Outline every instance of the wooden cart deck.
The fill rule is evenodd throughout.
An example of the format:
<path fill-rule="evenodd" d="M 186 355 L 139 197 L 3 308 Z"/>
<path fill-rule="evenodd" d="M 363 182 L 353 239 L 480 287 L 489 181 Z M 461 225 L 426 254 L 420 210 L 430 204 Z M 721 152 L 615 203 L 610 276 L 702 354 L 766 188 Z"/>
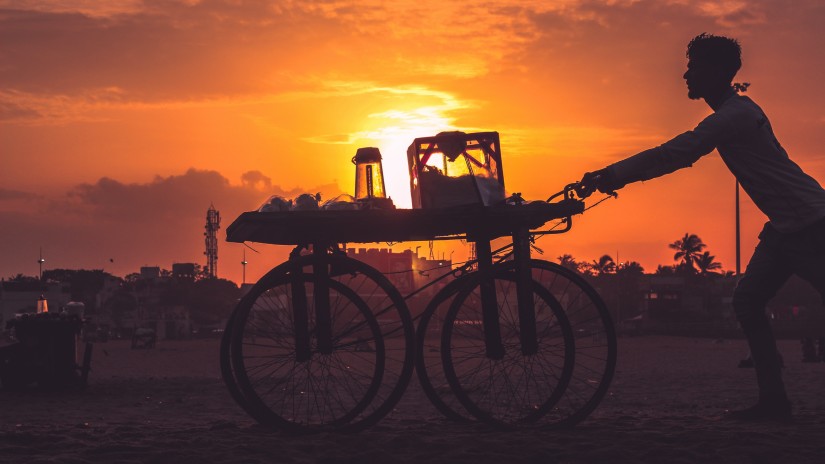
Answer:
<path fill-rule="evenodd" d="M 288 245 L 319 243 L 356 243 L 418 241 L 460 237 L 489 239 L 510 235 L 514 230 L 522 229 L 537 230 L 549 221 L 583 213 L 584 202 L 572 199 L 566 199 L 555 203 L 538 201 L 515 205 L 504 205 L 492 207 L 462 207 L 443 209 L 415 209 L 330 211 L 248 212 L 241 214 L 227 229 L 227 242 L 248 242 Z"/>

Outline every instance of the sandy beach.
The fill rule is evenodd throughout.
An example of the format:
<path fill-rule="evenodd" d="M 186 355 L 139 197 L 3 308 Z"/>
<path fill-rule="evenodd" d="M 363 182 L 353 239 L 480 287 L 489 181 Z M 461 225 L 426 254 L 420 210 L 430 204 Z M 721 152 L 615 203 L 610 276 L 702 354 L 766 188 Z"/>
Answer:
<path fill-rule="evenodd" d="M 744 341 L 649 336 L 620 338 L 617 373 L 606 398 L 589 418 L 570 431 L 496 431 L 479 424 L 456 424 L 443 419 L 422 394 L 415 378 L 395 410 L 375 426 L 356 434 L 325 433 L 306 436 L 285 435 L 259 426 L 234 403 L 219 377 L 218 340 L 160 341 L 155 349 L 132 350 L 127 340 L 95 344 L 88 388 L 81 392 L 0 392 L 0 462 L 7 463 L 324 463 L 586 463 L 615 462 L 675 463 L 820 463 L 825 461 L 825 363 L 802 363 L 798 340 L 779 341 L 786 364 L 784 375 L 796 414 L 792 423 L 736 423 L 720 418 L 725 410 L 749 406 L 756 396 L 753 370 L 736 367 L 747 351 Z"/>

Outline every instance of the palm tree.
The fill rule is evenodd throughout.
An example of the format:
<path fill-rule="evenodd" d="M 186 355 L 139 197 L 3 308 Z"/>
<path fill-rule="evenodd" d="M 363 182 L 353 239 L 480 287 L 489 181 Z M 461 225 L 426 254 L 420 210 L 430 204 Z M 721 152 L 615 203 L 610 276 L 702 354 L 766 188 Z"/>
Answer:
<path fill-rule="evenodd" d="M 616 271 L 617 273 L 621 273 L 627 275 L 644 275 L 644 269 L 641 264 L 635 261 L 632 261 L 618 265 L 617 264 Z"/>
<path fill-rule="evenodd" d="M 598 260 L 594 260 L 590 266 L 594 272 L 598 275 L 602 275 L 615 272 L 616 269 L 616 265 L 612 257 L 608 255 L 602 255 Z"/>
<path fill-rule="evenodd" d="M 572 255 L 568 254 L 563 255 L 558 257 L 559 264 L 564 267 L 574 271 L 578 271 L 580 266 L 580 262 L 579 264 Z"/>
<path fill-rule="evenodd" d="M 657 270 L 653 273 L 656 275 L 671 276 L 675 274 L 676 272 L 677 265 L 657 265 Z"/>
<path fill-rule="evenodd" d="M 702 254 L 695 258 L 695 263 L 701 275 L 715 274 L 715 270 L 720 270 L 722 267 L 721 263 L 715 261 L 715 256 L 710 254 L 707 250 Z"/>
<path fill-rule="evenodd" d="M 694 263 L 697 258 L 706 246 L 697 235 L 686 233 L 683 238 L 676 241 L 670 244 L 669 247 L 677 251 L 674 255 L 674 260 L 679 261 L 681 260 L 681 265 L 690 270 L 695 270 Z"/>

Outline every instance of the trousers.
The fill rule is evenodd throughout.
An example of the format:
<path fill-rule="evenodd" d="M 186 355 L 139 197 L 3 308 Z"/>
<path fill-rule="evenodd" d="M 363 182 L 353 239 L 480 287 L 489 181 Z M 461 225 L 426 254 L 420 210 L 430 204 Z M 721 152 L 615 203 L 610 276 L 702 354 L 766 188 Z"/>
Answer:
<path fill-rule="evenodd" d="M 760 240 L 746 269 L 734 292 L 733 301 L 734 311 L 748 342 L 756 374 L 760 400 L 787 400 L 781 376 L 781 362 L 776 346 L 776 342 L 765 309 L 768 302 L 772 299 L 791 276 L 795 274 L 813 285 L 825 302 L 825 217 L 799 231 L 791 233 L 781 233 L 767 223 L 759 236 Z"/>

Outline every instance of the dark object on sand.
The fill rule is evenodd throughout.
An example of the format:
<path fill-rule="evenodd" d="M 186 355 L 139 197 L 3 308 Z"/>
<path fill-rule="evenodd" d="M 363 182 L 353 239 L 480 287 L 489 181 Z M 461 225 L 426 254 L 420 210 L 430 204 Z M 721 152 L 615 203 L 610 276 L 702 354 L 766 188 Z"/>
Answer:
<path fill-rule="evenodd" d="M 820 337 L 818 340 L 818 345 L 817 352 L 818 356 L 821 361 L 825 362 L 825 337 Z"/>
<path fill-rule="evenodd" d="M 801 340 L 803 357 L 801 362 L 825 362 L 825 337 L 820 337 L 816 339 L 812 337 L 803 337 Z"/>
<path fill-rule="evenodd" d="M 155 347 L 157 337 L 156 333 L 153 329 L 141 328 L 137 328 L 134 333 L 131 342 L 131 349 L 151 349 Z"/>
<path fill-rule="evenodd" d="M 7 328 L 13 329 L 17 343 L 0 348 L 0 381 L 5 389 L 22 389 L 36 384 L 40 388 L 51 389 L 82 388 L 86 386 L 91 359 L 92 343 L 85 343 L 82 364 L 78 364 L 78 343 L 83 320 L 75 315 L 42 313 L 40 314 L 27 314 L 8 322 Z"/>
<path fill-rule="evenodd" d="M 802 357 L 802 361 L 807 363 L 812 362 L 819 362 L 821 359 L 821 355 L 817 351 L 813 337 L 802 337 L 801 339 Z"/>

